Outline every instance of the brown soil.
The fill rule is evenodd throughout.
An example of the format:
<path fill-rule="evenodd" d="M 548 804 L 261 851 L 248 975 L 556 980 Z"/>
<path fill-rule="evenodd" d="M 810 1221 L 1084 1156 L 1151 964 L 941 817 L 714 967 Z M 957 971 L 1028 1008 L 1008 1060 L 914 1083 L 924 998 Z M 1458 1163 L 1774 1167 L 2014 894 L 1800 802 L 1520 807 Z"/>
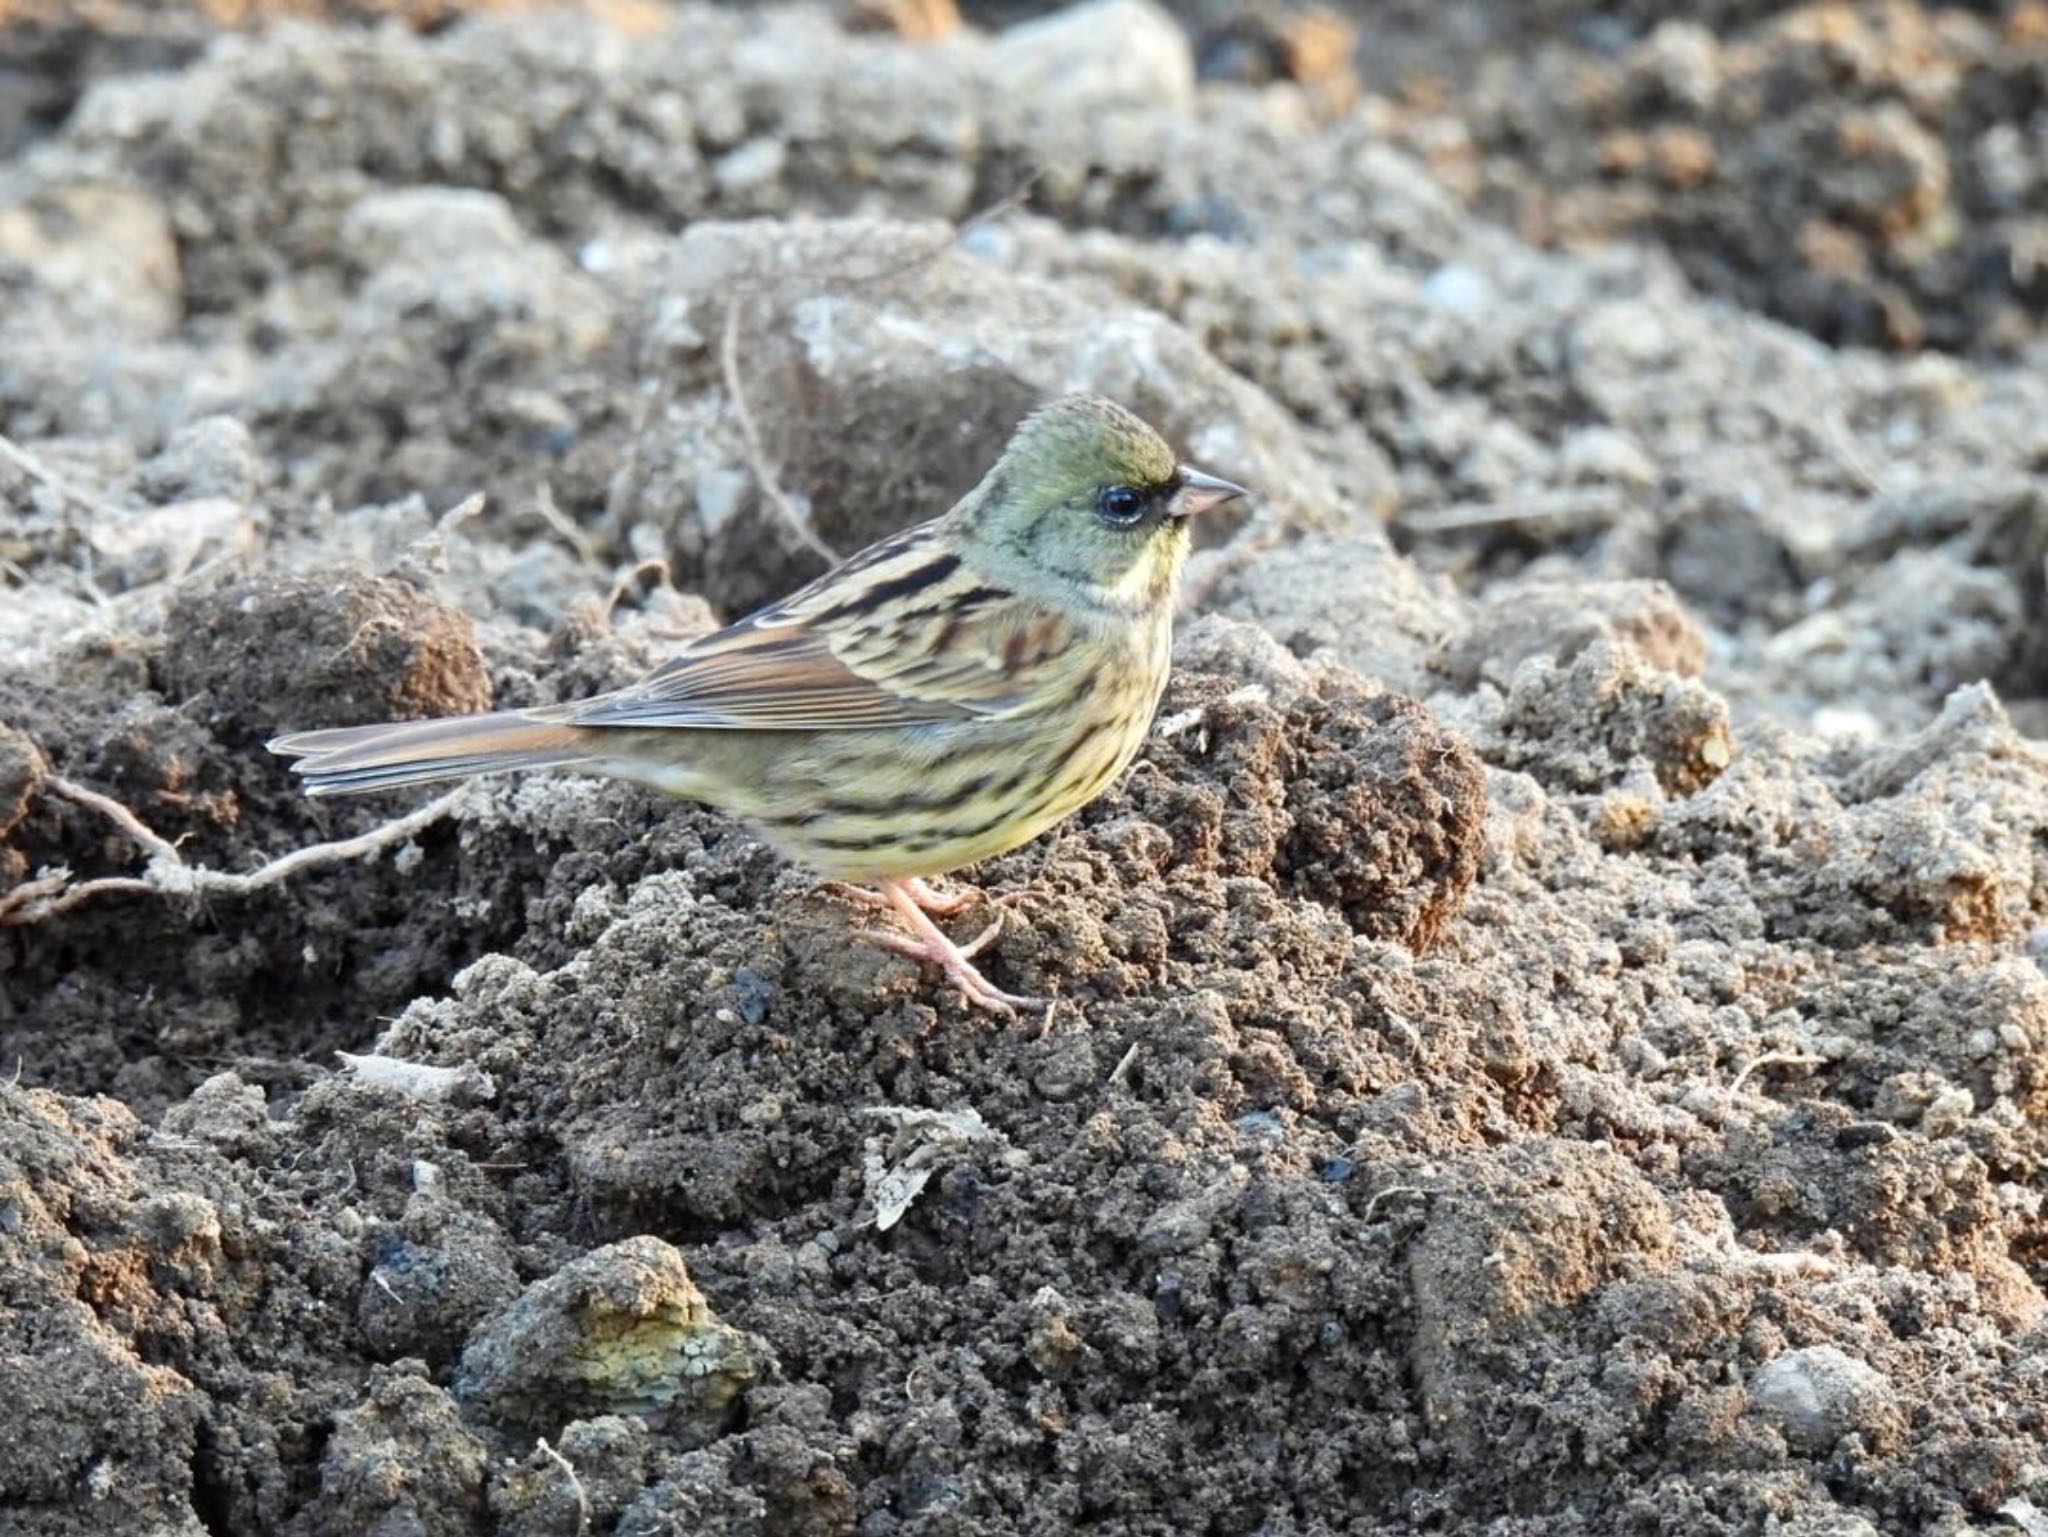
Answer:
<path fill-rule="evenodd" d="M 2007 278 L 1947 288 L 1888 247 L 1865 259 L 1955 352 L 1913 358 L 1839 348 L 1842 290 L 1807 313 L 1787 232 L 1847 174 L 1809 118 L 1862 112 L 1952 147 L 2035 126 L 1986 84 L 2031 68 L 2026 8 L 1854 11 L 1943 58 L 2001 27 L 2022 41 L 1933 94 L 1880 70 L 1838 103 L 1802 85 L 1790 39 L 1837 15 L 1733 2 L 1700 12 L 1729 91 L 1704 104 L 1570 69 L 1524 141 L 1506 134 L 1492 79 L 1441 101 L 1345 96 L 1323 76 L 1250 88 L 1214 78 L 1224 33 L 1269 76 L 1306 71 L 1289 15 L 1123 0 L 1047 29 L 910 42 L 817 11 L 510 12 L 419 30 L 351 24 L 376 6 L 155 54 L 120 32 L 11 124 L 0 50 L 0 1532 L 78 1534 L 2030 1532 L 2048 1521 L 2048 370 Z M 1060 1000 L 1044 1028 L 969 1015 L 916 967 L 850 940 L 879 917 L 777 862 L 734 824 L 620 785 L 559 776 L 476 785 L 449 815 L 374 852 L 243 891 L 192 872 L 251 872 L 291 850 L 367 832 L 412 808 L 302 798 L 260 744 L 278 729 L 509 706 L 621 683 L 690 633 L 956 495 L 1030 402 L 1077 385 L 1144 409 L 1204 464 L 1260 492 L 1198 555 L 1177 670 L 1146 752 L 1127 779 L 1069 825 L 972 873 L 1004 918 L 997 983 Z M 1723 162 L 1793 167 L 1600 224 L 1648 244 L 1544 251 L 1482 217 L 1607 155 L 1615 125 L 1717 117 L 1774 81 Z M 1693 58 L 1660 7 L 1541 7 L 1539 77 L 1604 48 L 1624 83 Z M 1400 13 L 1401 54 L 1451 76 L 1478 47 L 1464 11 Z M 1962 178 L 1953 258 L 2010 233 Z M 94 797 L 111 797 L 176 850 L 157 848 Z M 58 910 L 76 884 L 147 875 Z"/>

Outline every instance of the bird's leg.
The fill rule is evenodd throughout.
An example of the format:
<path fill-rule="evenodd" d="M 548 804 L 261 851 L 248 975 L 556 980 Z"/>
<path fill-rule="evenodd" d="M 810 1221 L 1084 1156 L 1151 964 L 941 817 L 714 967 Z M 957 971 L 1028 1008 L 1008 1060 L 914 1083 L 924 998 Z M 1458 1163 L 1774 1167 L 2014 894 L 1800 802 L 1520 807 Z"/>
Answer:
<path fill-rule="evenodd" d="M 972 963 L 972 958 L 999 934 L 1001 917 L 968 943 L 959 946 L 937 927 L 916 894 L 917 882 L 886 878 L 879 883 L 883 899 L 897 911 L 911 931 L 910 935 L 871 932 L 862 937 L 882 948 L 939 967 L 970 1005 L 1008 1016 L 1020 1008 L 1036 1010 L 1046 1007 L 1045 1000 L 1006 993 L 993 986 Z"/>
<path fill-rule="evenodd" d="M 921 878 L 911 877 L 899 882 L 911 898 L 924 912 L 939 918 L 951 917 L 984 899 L 984 893 L 971 887 L 948 893 L 936 891 Z M 836 893 L 862 905 L 880 909 L 894 909 L 895 903 L 887 893 L 848 884 L 835 882 L 830 885 Z"/>

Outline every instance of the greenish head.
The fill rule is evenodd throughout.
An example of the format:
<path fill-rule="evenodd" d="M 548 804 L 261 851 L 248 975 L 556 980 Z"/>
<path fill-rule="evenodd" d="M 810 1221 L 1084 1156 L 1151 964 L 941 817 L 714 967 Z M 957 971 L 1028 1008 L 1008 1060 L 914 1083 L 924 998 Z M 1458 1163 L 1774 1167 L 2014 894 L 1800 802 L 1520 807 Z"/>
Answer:
<path fill-rule="evenodd" d="M 1001 458 L 961 508 L 973 539 L 1004 565 L 1102 608 L 1136 611 L 1171 602 L 1188 549 L 1188 519 L 1244 494 L 1243 489 L 1182 464 L 1162 437 L 1135 415 L 1099 395 L 1071 395 L 1045 405 L 1019 425 Z"/>

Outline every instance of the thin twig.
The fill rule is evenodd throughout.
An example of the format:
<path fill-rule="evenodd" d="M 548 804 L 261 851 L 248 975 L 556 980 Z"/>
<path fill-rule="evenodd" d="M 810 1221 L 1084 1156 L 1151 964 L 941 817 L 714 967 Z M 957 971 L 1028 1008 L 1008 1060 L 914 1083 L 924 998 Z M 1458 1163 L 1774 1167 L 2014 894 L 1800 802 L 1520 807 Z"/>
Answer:
<path fill-rule="evenodd" d="M 21 884 L 0 897 L 0 926 L 26 925 L 65 912 L 94 897 L 121 891 L 171 896 L 245 896 L 310 869 L 359 858 L 408 839 L 452 811 L 466 792 L 462 786 L 408 815 L 351 838 L 311 846 L 283 856 L 243 875 L 184 864 L 175 846 L 149 829 L 127 808 L 105 796 L 53 775 L 45 783 L 51 792 L 106 815 L 150 856 L 144 875 L 107 877 L 72 885 L 68 871 L 58 869 Z"/>
<path fill-rule="evenodd" d="M 1142 1049 L 1142 1042 L 1134 1042 L 1126 1051 L 1108 1076 L 1106 1084 L 1110 1086 L 1122 1086 Z"/>
<path fill-rule="evenodd" d="M 869 272 L 853 275 L 838 274 L 838 280 L 843 287 L 858 288 L 881 284 L 916 271 L 933 263 L 973 231 L 985 227 L 1024 205 L 1042 178 L 1042 172 L 1033 170 L 1008 194 L 969 215 L 922 251 Z"/>
<path fill-rule="evenodd" d="M 431 530 L 410 543 L 398 563 L 400 570 L 409 562 L 418 571 L 433 575 L 443 574 L 449 569 L 448 550 L 450 541 L 463 525 L 483 513 L 488 499 L 478 491 L 465 498 L 440 516 Z"/>
<path fill-rule="evenodd" d="M 555 500 L 550 482 L 543 480 L 538 485 L 535 497 L 535 508 L 548 527 L 568 544 L 583 563 L 593 566 L 599 565 L 597 548 L 587 533 L 561 510 Z"/>
<path fill-rule="evenodd" d="M 658 577 L 660 586 L 673 587 L 668 562 L 658 557 L 648 557 L 641 560 L 614 582 L 603 608 L 605 618 L 608 624 L 622 601 L 639 586 L 642 578 L 652 571 Z"/>
<path fill-rule="evenodd" d="M 572 1464 L 544 1438 L 539 1438 L 536 1443 L 538 1449 L 558 1466 L 566 1477 L 576 1500 L 578 1512 L 577 1537 L 585 1537 L 590 1528 L 591 1520 L 590 1506 L 581 1482 Z"/>
<path fill-rule="evenodd" d="M 105 795 L 55 775 L 51 775 L 44 781 L 49 792 L 101 813 L 118 826 L 152 859 L 163 859 L 175 865 L 182 862 L 174 844 L 164 839 L 149 828 L 127 807 Z"/>
<path fill-rule="evenodd" d="M 1819 419 L 1823 434 L 1838 463 L 1863 493 L 1874 495 L 1885 489 L 1882 481 L 1870 463 L 1840 407 L 1829 407 L 1821 412 Z"/>
<path fill-rule="evenodd" d="M 724 379 L 752 473 L 772 509 L 804 547 L 834 566 L 843 558 L 813 530 L 781 486 L 769 465 L 756 423 L 745 396 L 738 363 L 739 309 L 736 304 L 728 306 L 719 355 Z"/>
<path fill-rule="evenodd" d="M 1455 503 L 1439 509 L 1401 512 L 1396 518 L 1402 528 L 1418 534 L 1434 534 L 1519 524 L 1597 523 L 1611 521 L 1623 511 L 1623 498 L 1605 487 L 1551 489 L 1496 503 Z"/>
<path fill-rule="evenodd" d="M 103 518 L 115 519 L 121 516 L 109 503 L 75 486 L 43 464 L 40 460 L 4 435 L 0 435 L 0 458 L 28 477 L 82 510 Z"/>

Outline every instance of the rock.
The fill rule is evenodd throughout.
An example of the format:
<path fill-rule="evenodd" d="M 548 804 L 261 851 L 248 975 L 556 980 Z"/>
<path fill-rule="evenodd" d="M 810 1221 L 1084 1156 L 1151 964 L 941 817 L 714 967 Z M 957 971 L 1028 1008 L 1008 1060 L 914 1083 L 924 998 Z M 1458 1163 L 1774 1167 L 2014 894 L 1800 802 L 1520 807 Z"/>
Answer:
<path fill-rule="evenodd" d="M 734 1401 L 766 1364 L 762 1346 L 716 1319 L 671 1245 L 642 1236 L 590 1252 L 530 1287 L 509 1307 L 484 1323 L 470 1338 L 456 1370 L 456 1391 L 463 1401 L 495 1420 L 549 1433 L 569 1419 L 604 1414 L 635 1414 L 653 1417 L 690 1438 L 708 1439 L 724 1424 Z"/>
<path fill-rule="evenodd" d="M 1059 119 L 1144 106 L 1183 109 L 1193 106 L 1196 68 L 1188 39 L 1172 16 L 1150 0 L 1084 0 L 1011 27 L 999 35 L 991 52 L 990 69 L 1006 97 L 1023 104 L 1031 115 Z"/>
<path fill-rule="evenodd" d="M 179 253 L 169 217 L 161 199 L 149 190 L 122 183 L 78 182 L 54 188 L 25 202 L 0 205 L 0 288 L 11 288 L 10 275 L 31 285 L 42 320 L 55 320 L 72 333 L 121 336 L 137 343 L 166 336 L 178 322 L 181 306 Z M 9 329 L 0 318 L 0 335 Z"/>
<path fill-rule="evenodd" d="M 161 451 L 138 467 L 135 476 L 136 492 L 154 504 L 217 499 L 245 505 L 254 500 L 267 475 L 248 428 L 234 417 L 204 417 L 179 429 Z"/>
<path fill-rule="evenodd" d="M 1891 1383 L 1882 1373 L 1830 1344 L 1786 1352 L 1761 1368 L 1751 1378 L 1750 1393 L 1756 1409 L 1780 1427 L 1795 1447 L 1811 1455 L 1826 1455 L 1845 1434 L 1861 1434 L 1870 1450 L 1881 1452 L 1903 1434 L 1906 1418 Z"/>

